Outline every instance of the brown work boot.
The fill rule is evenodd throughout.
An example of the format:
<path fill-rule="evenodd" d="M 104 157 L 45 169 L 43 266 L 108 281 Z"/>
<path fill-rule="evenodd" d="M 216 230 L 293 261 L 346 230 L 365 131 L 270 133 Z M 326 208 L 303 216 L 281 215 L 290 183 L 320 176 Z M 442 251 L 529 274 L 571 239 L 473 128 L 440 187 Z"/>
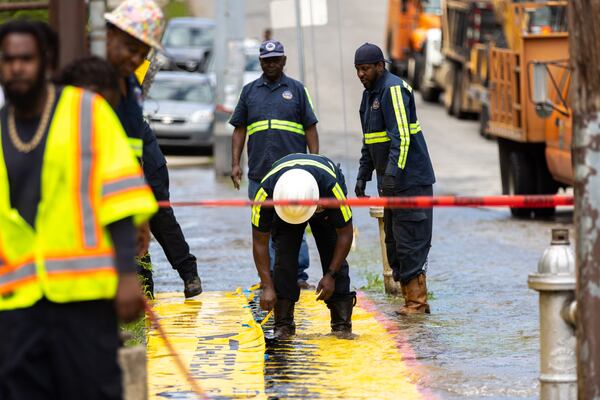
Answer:
<path fill-rule="evenodd" d="M 415 277 L 405 284 L 402 284 L 405 300 L 405 304 L 397 313 L 401 315 L 406 315 L 430 313 L 430 309 L 427 300 L 427 295 L 426 278 L 425 274 L 421 274 Z"/>
<path fill-rule="evenodd" d="M 274 337 L 277 339 L 288 339 L 295 334 L 294 311 L 295 302 L 288 299 L 277 299 L 274 309 Z"/>

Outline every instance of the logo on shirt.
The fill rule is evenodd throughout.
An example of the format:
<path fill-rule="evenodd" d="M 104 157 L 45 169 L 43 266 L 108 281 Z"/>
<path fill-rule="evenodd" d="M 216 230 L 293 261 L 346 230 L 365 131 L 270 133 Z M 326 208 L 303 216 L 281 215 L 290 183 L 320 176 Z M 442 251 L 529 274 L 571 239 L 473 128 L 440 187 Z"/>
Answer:
<path fill-rule="evenodd" d="M 282 93 L 282 97 L 286 100 L 291 100 L 293 97 L 293 95 L 291 91 L 287 90 Z"/>
<path fill-rule="evenodd" d="M 378 110 L 380 107 L 380 103 L 378 99 L 377 98 L 373 101 L 372 105 L 372 109 L 374 110 Z"/>
<path fill-rule="evenodd" d="M 267 51 L 271 51 L 275 50 L 276 46 L 275 43 L 271 42 L 270 42 L 268 43 L 267 43 L 265 47 Z"/>

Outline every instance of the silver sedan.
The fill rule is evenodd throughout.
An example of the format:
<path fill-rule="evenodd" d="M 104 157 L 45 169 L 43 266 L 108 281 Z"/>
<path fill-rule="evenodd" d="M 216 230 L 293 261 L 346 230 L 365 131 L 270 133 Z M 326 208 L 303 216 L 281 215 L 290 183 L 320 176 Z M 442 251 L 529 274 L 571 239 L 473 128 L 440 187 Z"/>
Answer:
<path fill-rule="evenodd" d="M 209 148 L 213 146 L 213 134 L 215 107 L 215 92 L 209 79 L 204 75 L 195 73 L 175 72 L 159 72 L 156 76 L 144 104 L 144 114 L 154 132 L 161 147 Z"/>

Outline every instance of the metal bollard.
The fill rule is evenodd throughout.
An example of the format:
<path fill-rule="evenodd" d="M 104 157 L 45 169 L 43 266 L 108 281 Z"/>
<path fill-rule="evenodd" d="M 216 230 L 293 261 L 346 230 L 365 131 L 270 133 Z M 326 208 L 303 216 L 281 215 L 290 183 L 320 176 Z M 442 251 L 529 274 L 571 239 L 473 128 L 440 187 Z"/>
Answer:
<path fill-rule="evenodd" d="M 384 214 L 383 207 L 370 207 L 370 215 L 378 220 L 380 243 L 382 256 L 383 268 L 384 286 L 386 294 L 397 295 L 401 295 L 401 283 L 394 281 L 392 271 L 388 261 L 385 243 L 385 235 L 383 218 Z"/>
<path fill-rule="evenodd" d="M 576 349 L 576 339 L 572 320 L 573 316 L 576 281 L 575 274 L 575 261 L 573 252 L 570 246 L 568 229 L 552 229 L 552 244 L 545 250 L 538 264 L 538 272 L 529 275 L 528 282 L 529 287 L 539 292 L 541 372 L 540 377 L 540 399 L 545 400 L 577 400 Z"/>

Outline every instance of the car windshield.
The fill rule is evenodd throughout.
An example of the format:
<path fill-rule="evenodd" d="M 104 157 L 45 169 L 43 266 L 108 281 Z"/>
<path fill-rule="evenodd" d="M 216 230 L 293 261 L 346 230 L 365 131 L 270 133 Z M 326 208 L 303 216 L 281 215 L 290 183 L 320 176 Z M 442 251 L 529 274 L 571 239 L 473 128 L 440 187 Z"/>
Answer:
<path fill-rule="evenodd" d="M 428 0 L 422 3 L 424 12 L 428 14 L 441 14 L 441 7 L 440 0 Z"/>
<path fill-rule="evenodd" d="M 246 55 L 246 60 L 245 71 L 258 72 L 262 71 L 261 70 L 259 59 L 257 55 L 255 54 L 251 54 L 253 55 Z"/>
<path fill-rule="evenodd" d="M 213 99 L 212 91 L 208 83 L 203 82 L 191 84 L 189 82 L 177 80 L 161 80 L 157 79 L 153 83 L 149 92 L 149 98 L 156 100 L 166 100 L 196 103 L 211 103 Z"/>
<path fill-rule="evenodd" d="M 168 28 L 163 39 L 163 45 L 168 48 L 184 48 L 207 47 L 212 47 L 214 38 L 214 31 L 213 27 L 180 26 L 173 26 Z"/>

